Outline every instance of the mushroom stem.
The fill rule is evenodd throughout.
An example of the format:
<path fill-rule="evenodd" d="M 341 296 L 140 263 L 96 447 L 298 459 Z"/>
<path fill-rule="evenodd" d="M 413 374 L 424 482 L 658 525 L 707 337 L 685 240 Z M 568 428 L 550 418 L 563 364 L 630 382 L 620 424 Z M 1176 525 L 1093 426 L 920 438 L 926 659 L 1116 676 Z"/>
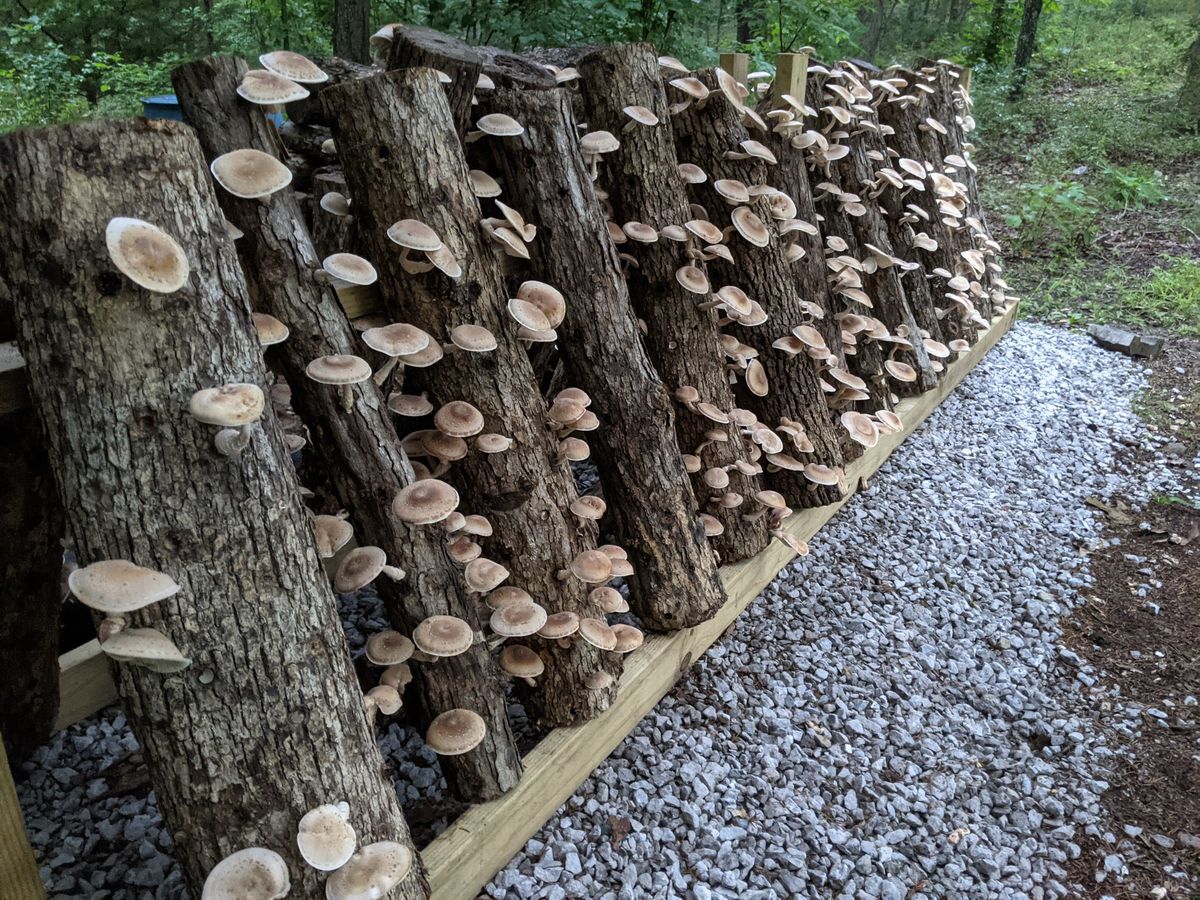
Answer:
<path fill-rule="evenodd" d="M 405 571 L 401 568 L 390 565 L 384 565 L 382 568 L 382 573 L 394 581 L 398 582 L 402 580 L 406 577 Z"/>
<path fill-rule="evenodd" d="M 320 284 L 326 284 L 330 283 L 331 277 L 329 273 L 322 268 L 315 268 L 313 271 L 313 280 Z"/>
<path fill-rule="evenodd" d="M 487 647 L 488 651 L 493 651 L 503 644 L 506 638 L 501 635 L 495 635 L 487 641 Z"/>
<path fill-rule="evenodd" d="M 250 443 L 251 429 L 254 423 L 249 423 L 237 428 L 225 428 L 220 430 L 214 438 L 214 444 L 218 452 L 225 456 L 233 458 L 239 457 L 241 453 Z"/>
<path fill-rule="evenodd" d="M 527 677 L 523 679 L 530 687 L 536 687 L 536 679 Z"/>
<path fill-rule="evenodd" d="M 389 376 L 399 365 L 401 373 L 404 370 L 400 363 L 399 357 L 392 357 L 374 374 L 373 378 L 376 384 L 382 387 L 387 380 Z"/>
<path fill-rule="evenodd" d="M 352 385 L 345 384 L 340 387 L 341 404 L 344 410 L 348 413 L 353 410 L 354 401 Z"/>
<path fill-rule="evenodd" d="M 102 620 L 97 630 L 97 636 L 100 643 L 103 643 L 109 638 L 125 629 L 127 625 L 127 620 L 121 616 L 109 616 Z"/>

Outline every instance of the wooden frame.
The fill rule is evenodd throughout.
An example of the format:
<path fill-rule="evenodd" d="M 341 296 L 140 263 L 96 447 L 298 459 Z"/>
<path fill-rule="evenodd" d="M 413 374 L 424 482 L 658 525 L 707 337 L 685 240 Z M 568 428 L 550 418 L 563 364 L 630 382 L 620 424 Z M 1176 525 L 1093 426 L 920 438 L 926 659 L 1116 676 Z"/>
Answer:
<path fill-rule="evenodd" d="M 751 602 L 796 555 L 780 542 L 773 542 L 762 553 L 744 562 L 723 567 L 721 573 L 729 598 L 713 618 L 696 627 L 668 634 L 648 636 L 642 648 L 628 658 L 616 700 L 607 712 L 584 725 L 553 730 L 524 758 L 525 772 L 520 784 L 500 799 L 471 807 L 421 853 L 429 869 L 433 900 L 454 900 L 475 895 L 515 854 L 670 689 L 687 668 L 709 648 Z M 847 466 L 848 494 L 837 504 L 799 511 L 786 522 L 787 531 L 804 541 L 810 538 L 845 505 L 909 434 L 913 433 L 1010 328 L 1018 313 L 1016 304 L 993 321 L 969 352 L 948 365 L 936 389 L 901 402 L 896 410 L 905 422 L 902 433 L 881 436 L 878 444 Z M 60 657 L 62 708 L 57 727 L 64 728 L 116 700 L 116 690 L 96 640 Z M 0 796 L 0 821 L 5 813 L 5 799 Z M 7 834 L 0 844 L 13 839 Z"/>

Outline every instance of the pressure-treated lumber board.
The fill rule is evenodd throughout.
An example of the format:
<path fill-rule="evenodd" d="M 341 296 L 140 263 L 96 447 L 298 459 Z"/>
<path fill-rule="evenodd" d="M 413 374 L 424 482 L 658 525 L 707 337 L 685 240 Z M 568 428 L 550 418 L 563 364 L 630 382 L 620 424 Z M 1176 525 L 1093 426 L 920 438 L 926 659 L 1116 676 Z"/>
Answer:
<path fill-rule="evenodd" d="M 60 672 L 59 686 L 60 694 L 60 707 L 55 729 L 60 730 L 85 718 L 95 712 L 116 701 L 117 696 L 108 661 L 101 651 L 98 640 L 93 640 L 59 656 Z"/>
<path fill-rule="evenodd" d="M 747 53 L 728 52 L 719 54 L 719 66 L 731 75 L 740 83 L 746 83 L 749 70 L 749 57 Z"/>
<path fill-rule="evenodd" d="M 422 852 L 432 883 L 432 900 L 454 900 L 474 896 L 514 855 L 662 697 L 688 667 L 706 651 L 795 554 L 783 544 L 774 542 L 751 560 L 722 568 L 722 578 L 730 598 L 712 619 L 700 625 L 666 635 L 648 636 L 643 647 L 628 657 L 617 698 L 609 709 L 585 725 L 555 729 L 525 757 L 525 772 L 520 784 L 500 799 L 471 807 Z M 882 436 L 878 444 L 846 467 L 851 492 L 837 504 L 803 510 L 787 520 L 786 529 L 804 541 L 812 537 L 856 492 L 863 478 L 871 476 L 886 460 L 894 449 L 924 421 L 1007 331 L 1016 315 L 1016 307 L 996 319 L 968 353 L 949 366 L 935 390 L 901 402 L 897 410 L 906 425 L 902 433 Z"/>
<path fill-rule="evenodd" d="M 0 739 L 0 895 L 23 900 L 38 900 L 45 897 L 38 866 L 29 843 L 3 743 Z"/>

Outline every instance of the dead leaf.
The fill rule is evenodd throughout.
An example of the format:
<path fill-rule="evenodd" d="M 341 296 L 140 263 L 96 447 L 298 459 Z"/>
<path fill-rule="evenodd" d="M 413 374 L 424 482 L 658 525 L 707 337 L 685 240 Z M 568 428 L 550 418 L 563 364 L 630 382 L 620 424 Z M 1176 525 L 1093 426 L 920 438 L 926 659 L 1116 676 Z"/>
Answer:
<path fill-rule="evenodd" d="M 964 837 L 970 833 L 969 829 L 966 827 L 961 827 L 956 829 L 948 835 L 949 842 L 953 845 L 957 845 L 962 839 Z"/>
<path fill-rule="evenodd" d="M 1169 535 L 1169 540 L 1174 544 L 1181 546 L 1187 546 L 1200 535 L 1200 525 L 1193 520 L 1186 536 L 1183 536 L 1173 533 Z"/>
<path fill-rule="evenodd" d="M 1134 520 L 1128 513 L 1129 507 L 1119 499 L 1112 504 L 1108 504 L 1098 497 L 1093 496 L 1086 499 L 1086 504 L 1104 512 L 1110 521 L 1116 524 L 1131 524 Z"/>
<path fill-rule="evenodd" d="M 631 823 L 628 818 L 616 816 L 608 816 L 608 822 L 611 833 L 611 845 L 614 851 L 618 850 L 620 844 L 631 831 Z"/>

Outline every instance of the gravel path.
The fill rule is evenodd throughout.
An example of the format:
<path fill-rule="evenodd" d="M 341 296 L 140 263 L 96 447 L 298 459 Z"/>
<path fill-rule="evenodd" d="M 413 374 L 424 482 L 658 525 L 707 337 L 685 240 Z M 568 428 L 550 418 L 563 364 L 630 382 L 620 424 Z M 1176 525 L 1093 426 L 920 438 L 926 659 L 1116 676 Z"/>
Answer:
<path fill-rule="evenodd" d="M 1145 381 L 1136 365 L 1057 329 L 1021 323 L 876 476 L 868 493 L 849 504 L 812 542 L 812 555 L 788 568 L 487 888 L 496 898 L 717 897 L 1049 897 L 1066 895 L 1065 868 L 1084 829 L 1105 835 L 1099 802 L 1108 752 L 1103 736 L 1075 696 L 1096 674 L 1057 644 L 1057 621 L 1087 584 L 1085 548 L 1100 532 L 1086 497 L 1117 492 L 1134 497 L 1174 487 L 1167 474 L 1114 473 L 1118 448 L 1145 435 L 1129 404 Z M 153 799 L 112 796 L 113 764 L 137 747 L 120 714 L 109 710 L 56 736 L 31 765 L 19 793 L 51 897 L 176 898 L 184 894 Z M 427 753 L 400 763 L 416 744 L 411 730 L 393 724 L 381 744 L 398 771 L 401 799 L 423 807 L 440 792 L 440 775 Z M 346 613 L 352 645 L 377 614 L 366 597 Z M 430 813 L 416 818 L 418 830 L 437 831 L 443 820 Z M 1117 717 L 1118 727 L 1134 729 L 1137 719 Z"/>

